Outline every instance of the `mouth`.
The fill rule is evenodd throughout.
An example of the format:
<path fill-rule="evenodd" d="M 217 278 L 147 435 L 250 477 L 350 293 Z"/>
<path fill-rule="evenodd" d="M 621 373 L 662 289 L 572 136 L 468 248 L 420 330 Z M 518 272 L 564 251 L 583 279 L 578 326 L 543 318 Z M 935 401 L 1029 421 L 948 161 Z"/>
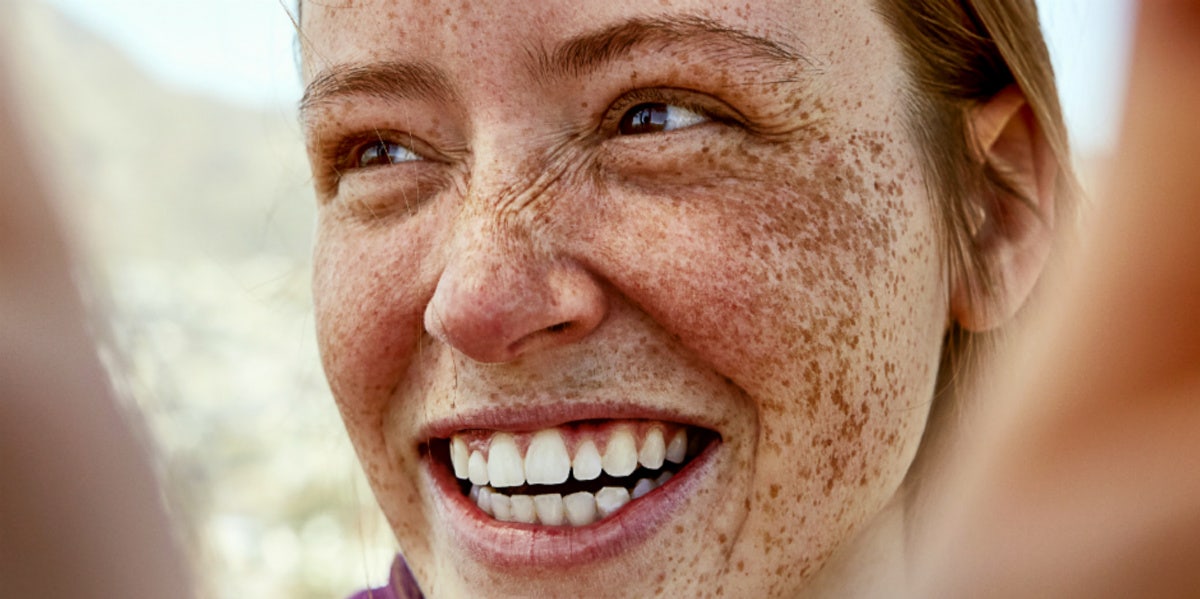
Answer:
<path fill-rule="evenodd" d="M 715 431 L 686 424 L 655 420 L 597 419 L 570 422 L 533 431 L 521 431 L 466 428 L 429 440 L 421 447 L 444 516 L 478 557 L 505 567 L 577 563 L 617 553 L 626 545 L 647 536 L 690 498 L 722 438 Z"/>
<path fill-rule="evenodd" d="M 583 527 L 604 520 L 667 483 L 717 438 L 714 432 L 705 429 L 655 421 L 586 421 L 525 433 L 515 433 L 486 430 L 466 430 L 430 443 L 431 456 L 443 467 L 452 471 L 460 493 L 485 515 L 498 521 L 560 527 Z"/>

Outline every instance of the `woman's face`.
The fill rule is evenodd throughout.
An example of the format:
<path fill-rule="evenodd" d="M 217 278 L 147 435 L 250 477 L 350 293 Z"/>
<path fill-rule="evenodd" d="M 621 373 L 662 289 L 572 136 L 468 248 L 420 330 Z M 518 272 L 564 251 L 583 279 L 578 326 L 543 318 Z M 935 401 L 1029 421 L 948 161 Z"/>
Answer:
<path fill-rule="evenodd" d="M 708 596 L 789 595 L 806 583 L 835 549 L 894 496 L 916 450 L 931 400 L 948 306 L 932 210 L 905 121 L 904 78 L 896 42 L 869 2 L 552 2 L 349 0 L 305 5 L 303 33 L 306 81 L 304 122 L 321 205 L 313 288 L 324 365 L 357 452 L 417 578 L 432 596 Z"/>

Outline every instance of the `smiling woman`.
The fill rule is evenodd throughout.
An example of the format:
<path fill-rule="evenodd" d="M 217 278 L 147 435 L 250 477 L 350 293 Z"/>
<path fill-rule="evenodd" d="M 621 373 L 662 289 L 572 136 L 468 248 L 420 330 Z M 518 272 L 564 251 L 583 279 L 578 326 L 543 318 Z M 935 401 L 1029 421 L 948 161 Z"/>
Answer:
<path fill-rule="evenodd" d="M 1070 214 L 1068 151 L 1033 3 L 771 2 L 735 8 L 702 0 L 560 6 L 549 3 L 476 2 L 447 7 L 365 0 L 338 5 L 306 4 L 300 27 L 306 91 L 302 114 L 320 207 L 314 278 L 315 309 L 324 366 L 351 438 L 421 590 L 432 596 L 785 596 L 847 593 L 849 585 L 886 584 L 902 571 L 917 450 L 946 431 L 929 414 L 955 404 L 980 332 L 1002 326 L 1026 301 L 1054 244 L 1053 223 Z M 399 562 L 393 587 L 418 592 Z"/>

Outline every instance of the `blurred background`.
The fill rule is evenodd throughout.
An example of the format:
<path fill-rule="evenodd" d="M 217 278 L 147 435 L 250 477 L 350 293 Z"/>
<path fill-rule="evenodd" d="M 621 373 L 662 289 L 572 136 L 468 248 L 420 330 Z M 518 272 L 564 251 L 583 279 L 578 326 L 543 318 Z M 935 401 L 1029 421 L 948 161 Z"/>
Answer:
<path fill-rule="evenodd" d="M 105 364 L 149 444 L 202 598 L 268 597 L 330 598 L 385 579 L 395 545 L 364 481 L 324 381 L 317 356 L 309 294 L 309 257 L 315 210 L 295 107 L 301 93 L 288 0 L 4 0 L 14 17 L 0 27 L 11 49 L 12 88 L 44 179 L 58 198 L 60 215 L 72 233 Z M 1086 186 L 1094 188 L 1115 143 L 1133 14 L 1130 0 L 1041 0 L 1039 4 L 1058 74 L 1079 164 Z"/>

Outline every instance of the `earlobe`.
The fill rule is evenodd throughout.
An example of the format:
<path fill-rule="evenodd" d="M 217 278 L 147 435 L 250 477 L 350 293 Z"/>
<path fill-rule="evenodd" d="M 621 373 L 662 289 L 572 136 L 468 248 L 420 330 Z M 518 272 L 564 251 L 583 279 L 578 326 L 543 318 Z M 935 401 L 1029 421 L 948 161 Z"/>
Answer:
<path fill-rule="evenodd" d="M 950 297 L 951 316 L 967 330 L 979 332 L 996 328 L 1013 316 L 1029 297 L 1046 265 L 1054 240 L 1054 211 L 1058 168 L 1056 159 L 1022 91 L 1014 83 L 973 110 L 967 120 L 979 168 L 988 174 L 988 181 L 974 199 L 983 220 L 973 232 L 970 246 L 987 272 L 963 272 L 956 279 Z"/>

